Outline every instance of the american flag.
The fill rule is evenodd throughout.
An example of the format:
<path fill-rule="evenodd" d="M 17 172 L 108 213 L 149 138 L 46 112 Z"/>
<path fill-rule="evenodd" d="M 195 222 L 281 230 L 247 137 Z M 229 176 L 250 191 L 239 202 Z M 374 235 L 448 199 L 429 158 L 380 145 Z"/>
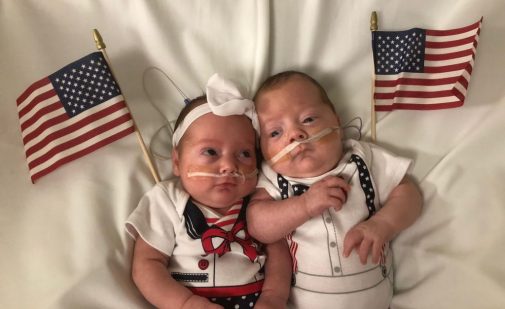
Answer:
<path fill-rule="evenodd" d="M 101 52 L 94 52 L 64 67 L 58 71 L 32 84 L 17 98 L 17 106 L 24 146 L 32 183 L 64 164 L 90 153 L 95 150 L 134 132 L 134 124 L 118 85 L 114 79 L 107 63 Z"/>
<path fill-rule="evenodd" d="M 479 36 L 482 20 L 465 27 L 449 30 L 429 30 L 417 28 L 404 31 L 372 31 L 372 43 L 375 71 L 375 90 L 374 95 L 376 111 L 389 111 L 396 109 L 431 110 L 458 107 L 463 105 L 472 72 Z"/>

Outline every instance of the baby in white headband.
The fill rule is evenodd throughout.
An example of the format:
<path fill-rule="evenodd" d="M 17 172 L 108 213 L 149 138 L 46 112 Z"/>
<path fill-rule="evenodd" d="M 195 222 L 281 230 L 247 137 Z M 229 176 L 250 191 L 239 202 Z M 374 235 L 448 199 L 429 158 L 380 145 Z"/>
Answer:
<path fill-rule="evenodd" d="M 291 262 L 287 246 L 284 240 L 264 247 L 248 235 L 245 213 L 250 194 L 254 192 L 257 180 L 256 133 L 258 127 L 253 102 L 242 97 L 236 86 L 216 74 L 209 79 L 206 90 L 207 94 L 190 102 L 179 115 L 173 137 L 173 173 L 178 178 L 162 182 L 146 193 L 126 223 L 127 232 L 136 240 L 132 268 L 134 282 L 149 302 L 159 308 L 235 308 L 235 306 L 265 308 L 284 308 L 288 297 L 291 275 Z"/>

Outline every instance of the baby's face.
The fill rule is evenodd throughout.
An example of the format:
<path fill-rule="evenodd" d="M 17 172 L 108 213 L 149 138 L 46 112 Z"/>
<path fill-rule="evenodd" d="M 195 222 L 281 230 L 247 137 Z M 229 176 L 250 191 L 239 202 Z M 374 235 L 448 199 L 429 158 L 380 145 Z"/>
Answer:
<path fill-rule="evenodd" d="M 246 116 L 238 115 L 222 117 L 210 113 L 202 116 L 192 123 L 177 147 L 178 151 L 174 152 L 173 163 L 174 174 L 180 177 L 183 185 L 186 190 L 196 201 L 209 207 L 214 208 L 219 212 L 225 212 L 231 205 L 254 191 L 257 180 L 256 169 L 255 132 L 250 121 Z M 234 177 L 233 174 L 240 174 L 245 177 Z M 217 175 L 220 177 L 210 177 L 204 175 Z M 190 175 L 197 173 L 201 175 L 195 177 Z"/>
<path fill-rule="evenodd" d="M 261 131 L 260 139 L 262 152 L 265 160 L 269 160 L 293 141 L 306 139 L 318 133 L 327 128 L 339 127 L 339 119 L 329 106 L 322 101 L 318 88 L 308 81 L 298 76 L 294 76 L 280 86 L 262 93 L 256 100 L 256 105 Z M 336 130 L 317 141 L 309 143 L 301 144 L 271 166 L 276 172 L 286 176 L 302 178 L 319 176 L 335 167 L 342 155 L 341 130 Z"/>

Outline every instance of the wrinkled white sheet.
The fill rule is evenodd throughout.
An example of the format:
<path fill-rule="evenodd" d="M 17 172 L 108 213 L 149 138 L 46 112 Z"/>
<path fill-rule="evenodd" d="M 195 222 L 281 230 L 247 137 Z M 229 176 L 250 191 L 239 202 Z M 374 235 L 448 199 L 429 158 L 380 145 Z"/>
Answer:
<path fill-rule="evenodd" d="M 363 118 L 365 139 L 370 139 L 370 86 L 372 66 L 369 25 L 370 13 L 375 9 L 379 15 L 379 29 L 401 30 L 413 27 L 448 29 L 469 25 L 484 16 L 476 63 L 465 105 L 461 108 L 426 112 L 398 111 L 378 114 L 378 143 L 399 153 L 416 159 L 413 174 L 424 192 L 425 207 L 421 218 L 395 240 L 396 289 L 392 308 L 505 308 L 505 302 L 505 171 L 503 134 L 505 130 L 505 39 L 505 3 L 501 0 L 480 1 L 474 0 L 294 1 L 195 1 L 72 1 L 0 0 L 0 154 L 2 165 L 0 178 L 0 308 L 150 308 L 131 282 L 129 272 L 132 243 L 124 231 L 123 223 L 140 198 L 154 183 L 133 134 L 65 166 L 42 178 L 34 185 L 30 182 L 18 122 L 15 99 L 32 82 L 95 50 L 91 30 L 96 27 L 103 36 L 113 67 L 138 126 L 148 146 L 159 128 L 175 118 L 182 105 L 182 98 L 157 68 L 168 74 L 189 98 L 202 94 L 205 82 L 216 71 L 238 82 L 250 97 L 261 81 L 270 74 L 288 69 L 304 70 L 320 80 L 327 89 L 344 121 L 356 116 Z M 169 160 L 156 159 L 163 178 L 169 174 Z M 168 154 L 168 147 L 155 146 L 160 155 Z"/>

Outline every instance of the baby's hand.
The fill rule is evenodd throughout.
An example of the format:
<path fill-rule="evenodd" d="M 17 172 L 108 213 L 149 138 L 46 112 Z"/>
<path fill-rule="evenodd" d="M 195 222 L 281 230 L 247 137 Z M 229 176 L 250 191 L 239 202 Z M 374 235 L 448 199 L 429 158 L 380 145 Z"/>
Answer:
<path fill-rule="evenodd" d="M 345 257 L 348 257 L 351 253 L 353 249 L 355 249 L 360 258 L 361 264 L 366 264 L 369 254 L 371 253 L 373 263 L 378 264 L 382 253 L 382 248 L 387 241 L 391 240 L 393 234 L 393 230 L 386 222 L 376 221 L 373 217 L 368 220 L 359 223 L 348 231 L 344 239 L 344 249 L 343 253 Z"/>
<path fill-rule="evenodd" d="M 321 214 L 325 210 L 329 208 L 333 208 L 337 211 L 341 209 L 346 200 L 347 193 L 350 189 L 350 185 L 341 178 L 336 176 L 328 176 L 313 184 L 301 197 L 304 197 L 304 206 L 307 213 L 310 217 L 313 217 Z"/>
<path fill-rule="evenodd" d="M 194 294 L 189 298 L 187 299 L 182 308 L 183 309 L 223 309 L 222 305 L 215 304 L 211 302 L 206 298 Z"/>

